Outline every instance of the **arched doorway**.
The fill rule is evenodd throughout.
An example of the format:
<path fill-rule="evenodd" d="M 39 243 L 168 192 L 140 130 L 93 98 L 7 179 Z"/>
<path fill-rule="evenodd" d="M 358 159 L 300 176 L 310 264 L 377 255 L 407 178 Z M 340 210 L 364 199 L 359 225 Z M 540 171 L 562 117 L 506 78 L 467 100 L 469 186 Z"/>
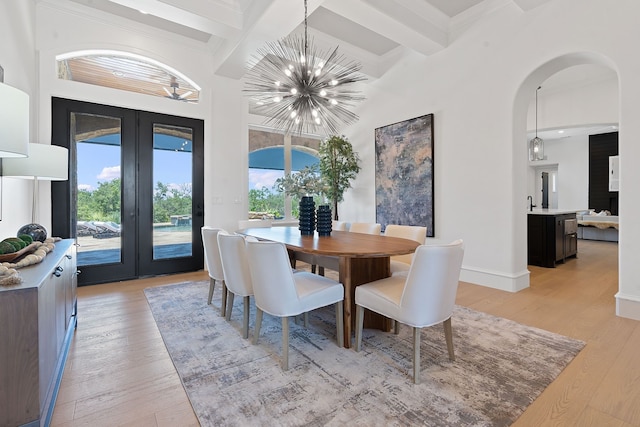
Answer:
<path fill-rule="evenodd" d="M 590 64 L 597 64 L 608 68 L 616 72 L 616 68 L 610 59 L 598 53 L 586 52 L 568 54 L 555 58 L 541 65 L 525 78 L 516 95 L 513 108 L 513 148 L 512 153 L 514 187 L 514 219 L 515 223 L 514 234 L 514 249 L 517 253 L 516 261 L 519 267 L 527 269 L 527 214 L 523 211 L 521 202 L 527 199 L 529 166 L 527 151 L 528 147 L 526 135 L 527 129 L 527 114 L 530 107 L 532 97 L 538 87 L 555 74 L 574 66 Z M 617 89 L 619 93 L 619 83 Z"/>

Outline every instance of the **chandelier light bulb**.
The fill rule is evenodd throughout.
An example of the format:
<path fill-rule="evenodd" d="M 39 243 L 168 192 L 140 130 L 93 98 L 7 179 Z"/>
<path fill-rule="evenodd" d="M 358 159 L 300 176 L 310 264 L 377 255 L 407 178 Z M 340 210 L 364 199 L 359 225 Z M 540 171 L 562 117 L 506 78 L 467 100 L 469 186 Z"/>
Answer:
<path fill-rule="evenodd" d="M 289 69 L 285 69 L 284 71 L 285 75 L 287 75 L 289 78 L 292 74 L 291 71 Z"/>
<path fill-rule="evenodd" d="M 330 84 L 333 86 L 335 86 L 339 83 L 338 82 L 336 79 L 332 79 L 334 80 L 331 80 Z"/>
<path fill-rule="evenodd" d="M 279 81 L 275 81 L 275 86 L 279 87 L 281 84 L 281 82 Z"/>
<path fill-rule="evenodd" d="M 336 105 L 338 104 L 337 100 L 333 99 L 330 100 L 332 101 L 330 101 L 332 105 Z"/>
<path fill-rule="evenodd" d="M 313 111 L 312 109 L 312 115 L 313 117 L 317 117 L 318 115 L 318 111 L 314 109 Z"/>
<path fill-rule="evenodd" d="M 319 68 L 317 70 L 316 68 L 315 75 L 318 76 L 320 75 L 322 70 Z"/>
<path fill-rule="evenodd" d="M 328 94 L 327 93 L 326 90 L 322 89 L 320 92 L 320 95 L 324 97 Z"/>
<path fill-rule="evenodd" d="M 290 91 L 291 94 L 296 95 L 298 92 L 299 91 L 295 88 L 292 88 Z"/>
<path fill-rule="evenodd" d="M 295 124 L 299 124 L 300 122 L 300 121 L 299 117 L 296 117 L 294 121 Z"/>
<path fill-rule="evenodd" d="M 290 115 L 292 117 L 290 118 L 295 118 L 297 116 L 297 112 L 294 110 L 293 110 Z"/>
<path fill-rule="evenodd" d="M 276 103 L 281 101 L 282 99 L 281 97 L 277 96 L 273 98 L 273 101 L 276 102 Z"/>
<path fill-rule="evenodd" d="M 321 123 L 321 122 L 320 118 L 316 117 L 315 119 L 315 123 L 318 125 L 322 124 Z"/>

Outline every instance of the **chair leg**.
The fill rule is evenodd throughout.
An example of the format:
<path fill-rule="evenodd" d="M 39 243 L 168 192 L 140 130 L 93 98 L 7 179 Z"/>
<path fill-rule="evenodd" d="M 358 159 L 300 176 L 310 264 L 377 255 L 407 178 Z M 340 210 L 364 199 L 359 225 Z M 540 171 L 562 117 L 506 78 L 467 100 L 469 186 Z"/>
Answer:
<path fill-rule="evenodd" d="M 224 317 L 226 313 L 228 291 L 225 283 L 223 279 L 222 282 L 222 287 L 221 308 L 221 315 Z"/>
<path fill-rule="evenodd" d="M 243 336 L 246 340 L 248 338 L 249 318 L 250 305 L 249 296 L 245 296 L 244 299 L 244 307 L 243 332 Z"/>
<path fill-rule="evenodd" d="M 211 278 L 210 279 L 210 284 L 208 298 L 208 305 L 211 305 L 215 286 L 215 279 Z"/>
<path fill-rule="evenodd" d="M 253 345 L 257 344 L 260 333 L 261 326 L 263 314 L 262 310 L 256 306 L 256 313 L 255 328 L 253 340 Z"/>
<path fill-rule="evenodd" d="M 451 318 L 447 318 L 443 323 L 446 341 L 450 360 L 455 361 L 454 349 L 453 344 L 452 333 L 452 329 Z"/>
<path fill-rule="evenodd" d="M 228 291 L 227 303 L 226 318 L 227 321 L 230 321 L 232 313 L 234 298 L 235 294 L 230 291 Z"/>
<path fill-rule="evenodd" d="M 397 335 L 399 334 L 399 324 L 401 323 L 396 320 L 393 320 L 394 324 L 394 334 Z"/>
<path fill-rule="evenodd" d="M 303 315 L 303 324 L 305 329 L 308 328 L 308 318 L 309 320 L 308 312 L 304 312 Z"/>
<path fill-rule="evenodd" d="M 415 327 L 413 328 L 414 348 L 414 358 L 413 362 L 414 378 L 414 383 L 419 385 L 420 381 L 420 342 L 421 328 Z"/>
<path fill-rule="evenodd" d="M 336 314 L 336 325 L 337 339 L 337 343 L 339 347 L 344 347 L 344 326 L 343 305 L 343 301 L 340 301 L 335 304 Z"/>
<path fill-rule="evenodd" d="M 325 268 L 321 266 L 319 266 L 318 269 L 318 274 L 321 276 L 325 276 Z"/>
<path fill-rule="evenodd" d="M 364 307 L 356 305 L 356 325 L 355 352 L 359 352 L 361 348 L 362 334 L 364 315 Z"/>
<path fill-rule="evenodd" d="M 288 359 L 289 347 L 289 321 L 288 317 L 282 317 L 282 370 L 287 371 L 289 367 Z"/>

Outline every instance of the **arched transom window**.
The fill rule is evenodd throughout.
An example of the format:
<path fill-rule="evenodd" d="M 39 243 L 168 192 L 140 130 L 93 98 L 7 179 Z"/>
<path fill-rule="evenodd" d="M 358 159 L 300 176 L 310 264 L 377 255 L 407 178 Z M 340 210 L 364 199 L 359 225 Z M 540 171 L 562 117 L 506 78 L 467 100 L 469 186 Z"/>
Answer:
<path fill-rule="evenodd" d="M 197 103 L 199 99 L 200 88 L 197 84 L 182 73 L 158 61 L 142 56 L 126 52 L 105 50 L 87 50 L 68 53 L 56 56 L 58 78 L 68 80 L 156 96 L 168 98 L 183 102 Z"/>

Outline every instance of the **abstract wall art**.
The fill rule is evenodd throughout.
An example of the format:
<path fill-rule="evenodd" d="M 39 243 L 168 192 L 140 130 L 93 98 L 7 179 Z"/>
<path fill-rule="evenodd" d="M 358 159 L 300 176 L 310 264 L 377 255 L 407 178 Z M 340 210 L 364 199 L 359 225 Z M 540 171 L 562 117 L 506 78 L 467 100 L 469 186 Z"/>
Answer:
<path fill-rule="evenodd" d="M 375 178 L 376 196 L 376 221 L 384 227 L 388 224 L 427 226 L 427 237 L 434 237 L 434 163 L 433 159 L 434 147 L 433 113 L 375 129 L 375 142 L 376 164 Z"/>

